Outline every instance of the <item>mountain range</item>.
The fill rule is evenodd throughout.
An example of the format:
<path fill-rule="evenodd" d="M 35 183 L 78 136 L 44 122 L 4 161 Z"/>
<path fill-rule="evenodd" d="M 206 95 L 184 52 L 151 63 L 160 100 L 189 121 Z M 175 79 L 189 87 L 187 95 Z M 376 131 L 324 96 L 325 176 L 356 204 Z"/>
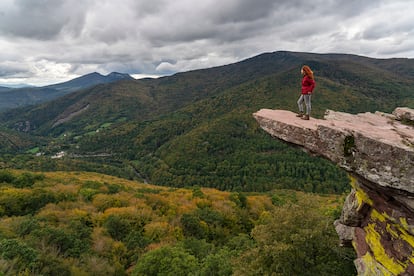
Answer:
<path fill-rule="evenodd" d="M 137 178 L 156 184 L 174 186 L 206 186 L 229 190 L 261 191 L 276 188 L 293 188 L 307 191 L 340 193 L 349 188 L 346 174 L 326 161 L 319 158 L 310 157 L 298 150 L 293 150 L 281 142 L 271 139 L 259 129 L 251 114 L 261 108 L 278 108 L 297 111 L 296 103 L 300 89 L 300 69 L 303 64 L 309 65 L 315 72 L 317 86 L 312 100 L 314 117 L 322 117 L 326 109 L 355 113 L 380 110 L 388 113 L 398 106 L 414 107 L 414 59 L 376 59 L 353 55 L 300 53 L 282 51 L 262 54 L 230 65 L 179 73 L 163 78 L 137 80 L 126 78 L 116 82 L 102 83 L 86 88 L 82 86 L 93 82 L 77 80 L 77 84 L 63 84 L 47 88 L 66 94 L 38 105 L 9 110 L 0 114 L 0 134 L 9 137 L 1 142 L 3 156 L 1 161 L 8 166 L 50 170 L 82 170 L 97 171 L 129 178 Z M 64 158 L 50 158 L 62 150 L 67 154 Z M 33 157 L 34 152 L 42 156 Z"/>
<path fill-rule="evenodd" d="M 0 111 L 2 111 L 13 108 L 42 103 L 65 95 L 78 90 L 85 89 L 100 84 L 110 83 L 126 79 L 133 79 L 130 75 L 121 73 L 113 72 L 105 76 L 95 72 L 71 80 L 66 82 L 40 87 L 28 86 L 18 88 L 4 87 L 0 87 Z"/>

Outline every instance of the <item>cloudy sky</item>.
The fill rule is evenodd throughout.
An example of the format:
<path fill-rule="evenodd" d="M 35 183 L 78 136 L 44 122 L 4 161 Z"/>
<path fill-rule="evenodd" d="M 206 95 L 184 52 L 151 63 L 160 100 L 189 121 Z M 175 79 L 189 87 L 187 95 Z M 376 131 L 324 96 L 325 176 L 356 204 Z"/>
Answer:
<path fill-rule="evenodd" d="M 282 50 L 321 53 L 347 53 L 379 58 L 403 57 L 414 58 L 414 0 L 408 0 L 261 0 L 30 0 L 0 0 L 0 85 L 7 83 L 28 83 L 36 85 L 43 85 L 65 81 L 94 71 L 105 74 L 115 71 L 132 74 L 136 77 L 144 75 L 156 76 L 232 63 L 262 53 Z"/>

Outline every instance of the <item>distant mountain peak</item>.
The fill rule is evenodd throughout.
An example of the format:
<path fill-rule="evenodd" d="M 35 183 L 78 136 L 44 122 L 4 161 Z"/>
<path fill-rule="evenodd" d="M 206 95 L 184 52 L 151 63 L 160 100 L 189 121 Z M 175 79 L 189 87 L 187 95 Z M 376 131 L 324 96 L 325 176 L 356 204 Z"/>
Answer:
<path fill-rule="evenodd" d="M 128 74 L 117 72 L 112 72 L 107 75 L 108 76 L 127 76 Z"/>
<path fill-rule="evenodd" d="M 103 75 L 97 72 L 91 72 L 93 73 L 86 74 L 80 77 L 94 76 L 98 76 L 105 77 Z"/>
<path fill-rule="evenodd" d="M 72 91 L 77 90 L 83 88 L 90 87 L 94 85 L 115 82 L 119 80 L 128 79 L 134 79 L 130 75 L 117 72 L 113 72 L 105 76 L 97 72 L 94 72 L 87 74 L 71 80 L 66 82 L 53 85 L 47 87 L 53 88 L 59 90 L 68 90 Z"/>
<path fill-rule="evenodd" d="M 106 76 L 107 78 L 116 79 L 133 79 L 129 74 L 117 72 L 112 72 Z"/>

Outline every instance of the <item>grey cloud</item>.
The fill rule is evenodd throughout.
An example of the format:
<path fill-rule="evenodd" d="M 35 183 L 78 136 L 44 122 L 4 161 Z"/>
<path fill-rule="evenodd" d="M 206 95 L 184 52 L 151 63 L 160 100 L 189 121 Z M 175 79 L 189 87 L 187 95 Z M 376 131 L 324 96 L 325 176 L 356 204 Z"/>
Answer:
<path fill-rule="evenodd" d="M 131 6 L 134 11 L 135 11 L 137 18 L 140 17 L 144 17 L 149 15 L 150 14 L 155 14 L 159 13 L 168 3 L 168 0 L 162 0 L 142 1 L 135 1 L 131 0 Z"/>
<path fill-rule="evenodd" d="M 246 22 L 256 21 L 269 16 L 275 8 L 279 5 L 278 1 L 268 0 L 262 0 L 250 1 L 248 0 L 236 1 L 226 1 L 218 2 L 214 3 L 215 5 L 211 7 L 212 18 L 218 23 L 223 24 L 223 23 Z"/>
<path fill-rule="evenodd" d="M 27 71 L 27 67 L 23 65 L 19 64 L 2 63 L 4 64 L 0 64 L 0 77 L 17 77 L 28 76 L 29 72 Z"/>
<path fill-rule="evenodd" d="M 7 35 L 26 38 L 44 40 L 53 39 L 59 34 L 64 31 L 70 34 L 78 34 L 82 29 L 85 18 L 86 5 L 87 1 L 66 0 L 37 0 L 31 1 L 17 0 L 12 2 L 14 5 L 7 10 L 3 10 L 0 19 L 0 33 Z"/>
<path fill-rule="evenodd" d="M 410 41 L 411 42 L 404 43 L 401 45 L 388 45 L 388 47 L 384 47 L 378 50 L 378 54 L 389 56 L 394 56 L 398 55 L 399 57 L 403 57 L 408 58 L 406 57 L 412 58 L 412 51 L 414 48 L 414 42 Z"/>
<path fill-rule="evenodd" d="M 329 28 L 333 28 L 345 18 L 353 17 L 374 6 L 368 1 L 324 1 L 320 0 L 312 1 L 297 0 L 285 1 L 259 0 L 255 1 L 243 0 L 231 0 L 227 1 L 207 1 L 190 9 L 185 7 L 178 7 L 180 3 L 174 3 L 175 9 L 170 10 L 168 5 L 157 14 L 150 16 L 142 21 L 141 33 L 157 48 L 165 44 L 185 42 L 197 40 L 213 40 L 217 43 L 226 43 L 255 38 L 259 35 L 266 33 L 273 36 L 271 32 L 275 30 L 288 34 L 292 28 L 296 29 L 295 33 L 299 35 L 304 32 L 300 31 L 301 26 L 308 29 L 312 27 L 307 25 L 309 21 L 326 21 L 325 18 L 334 18 L 321 30 L 315 28 L 312 33 L 319 33 Z"/>
<path fill-rule="evenodd" d="M 380 39 L 384 37 L 397 36 L 401 34 L 406 34 L 404 35 L 410 36 L 414 35 L 414 26 L 412 22 L 412 18 L 409 18 L 409 22 L 396 22 L 398 20 L 396 19 L 393 24 L 383 24 L 386 22 L 379 22 L 373 25 L 366 29 L 360 34 L 360 38 L 370 40 L 375 40 Z"/>
<path fill-rule="evenodd" d="M 368 13 L 372 12 L 381 5 L 382 1 L 360 0 L 355 0 L 341 1 L 339 0 L 335 1 L 331 1 L 319 0 L 315 2 L 315 9 L 320 16 L 335 15 L 339 21 L 345 18 L 352 18 L 364 13 Z M 340 21 L 336 22 L 340 24 Z"/>
<path fill-rule="evenodd" d="M 0 64 L 3 68 L 4 75 L 13 74 L 13 70 L 7 70 L 6 59 L 23 65 L 19 70 L 31 73 L 32 67 L 41 61 L 50 74 L 58 74 L 52 69 L 55 64 L 60 66 L 59 75 L 65 70 L 70 74 L 84 74 L 91 70 L 105 72 L 122 71 L 127 73 L 164 74 L 230 63 L 267 51 L 286 50 L 314 52 L 344 52 L 358 54 L 372 53 L 380 55 L 397 54 L 401 51 L 414 54 L 406 45 L 411 45 L 413 35 L 411 14 L 402 20 L 389 22 L 394 13 L 403 9 L 414 10 L 412 1 L 360 0 L 338 1 L 315 0 L 311 1 L 299 0 L 205 0 L 201 1 L 185 0 L 117 0 L 7 0 L 0 2 Z M 383 45 L 384 40 L 403 41 L 402 45 Z"/>
<path fill-rule="evenodd" d="M 155 47 L 161 47 L 166 44 L 171 43 L 178 43 L 189 42 L 197 40 L 213 40 L 217 43 L 222 43 L 244 39 L 253 36 L 264 28 L 264 23 L 269 15 L 272 11 L 274 2 L 266 0 L 258 1 L 228 1 L 221 3 L 217 1 L 212 1 L 190 8 L 178 5 L 172 8 L 168 6 L 158 14 L 146 17 L 142 19 L 140 33 Z"/>

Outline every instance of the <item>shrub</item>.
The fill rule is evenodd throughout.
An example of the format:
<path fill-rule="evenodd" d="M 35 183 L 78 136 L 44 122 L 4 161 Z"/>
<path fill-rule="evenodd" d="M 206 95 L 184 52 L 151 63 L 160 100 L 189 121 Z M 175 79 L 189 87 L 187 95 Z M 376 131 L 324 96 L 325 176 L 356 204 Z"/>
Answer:
<path fill-rule="evenodd" d="M 197 260 L 194 256 L 190 254 L 184 249 L 180 247 L 176 247 L 166 246 L 167 247 L 162 247 L 149 252 L 142 257 L 138 262 L 132 274 L 133 275 L 195 275 L 199 268 Z"/>
<path fill-rule="evenodd" d="M 51 275 L 68 276 L 72 275 L 71 272 L 70 266 L 66 264 L 60 259 L 52 255 L 43 255 L 39 258 L 38 265 L 39 275 Z"/>
<path fill-rule="evenodd" d="M 80 188 L 79 194 L 83 197 L 85 201 L 92 201 L 92 200 L 95 195 L 100 193 L 100 191 L 94 189 L 88 188 L 82 188 L 81 190 Z"/>
<path fill-rule="evenodd" d="M 1 170 L 0 173 L 0 183 L 7 183 L 11 184 L 14 180 L 15 179 L 14 175 L 10 172 L 6 170 Z"/>
<path fill-rule="evenodd" d="M 214 246 L 203 239 L 202 240 L 194 238 L 188 238 L 179 243 L 181 247 L 182 247 L 188 252 L 192 255 L 193 255 L 200 261 L 201 261 L 211 254 L 214 249 Z"/>
<path fill-rule="evenodd" d="M 75 229 L 73 232 L 67 229 L 54 228 L 50 227 L 47 227 L 33 231 L 33 235 L 46 242 L 48 245 L 56 248 L 60 254 L 66 257 L 79 257 L 81 253 L 85 252 L 89 249 L 90 241 L 81 236 L 83 236 L 85 232 L 80 232 Z"/>
<path fill-rule="evenodd" d="M 122 185 L 115 184 L 106 184 L 106 185 L 108 189 L 108 194 L 115 194 L 121 191 L 125 190 L 126 189 L 121 186 Z"/>
<path fill-rule="evenodd" d="M 1 258 L 8 260 L 17 260 L 18 267 L 21 268 L 30 267 L 34 267 L 37 258 L 37 254 L 36 250 L 35 250 L 24 243 L 16 239 L 5 239 L 0 242 L 0 254 Z"/>
<path fill-rule="evenodd" d="M 128 233 L 124 239 L 124 241 L 126 245 L 128 250 L 140 249 L 144 249 L 145 247 L 151 243 L 151 240 L 143 235 L 142 231 L 141 231 L 134 230 L 129 233 Z"/>
<path fill-rule="evenodd" d="M 51 203 L 56 201 L 54 194 L 48 191 L 41 189 L 35 189 L 31 190 L 10 188 L 5 188 L 1 190 L 0 197 L 0 206 L 3 211 L 2 215 L 13 216 L 17 216 L 30 214 L 34 214 L 41 208 L 47 204 Z"/>
<path fill-rule="evenodd" d="M 211 275 L 224 276 L 228 276 L 232 275 L 233 271 L 231 261 L 232 256 L 231 252 L 226 248 L 224 248 L 220 250 L 215 254 L 210 254 L 204 261 L 202 265 L 201 271 L 201 275 Z"/>
<path fill-rule="evenodd" d="M 184 214 L 181 218 L 181 225 L 182 223 L 183 232 L 186 237 L 194 237 L 198 239 L 202 239 L 207 237 L 208 231 L 207 227 L 204 226 L 206 225 L 202 225 L 200 219 L 196 216 L 192 214 Z"/>
<path fill-rule="evenodd" d="M 200 190 L 202 189 L 198 186 L 194 186 L 193 188 L 192 186 L 193 197 L 205 198 L 203 197 L 205 196 L 204 193 Z"/>
<path fill-rule="evenodd" d="M 229 199 L 235 203 L 236 203 L 237 206 L 241 208 L 246 208 L 247 206 L 247 198 L 245 194 L 236 192 L 234 192 L 230 194 Z"/>
<path fill-rule="evenodd" d="M 98 211 L 102 212 L 109 208 L 118 207 L 124 207 L 128 206 L 128 201 L 120 196 L 115 195 L 97 194 L 93 199 L 93 204 L 98 210 Z"/>
<path fill-rule="evenodd" d="M 25 219 L 18 225 L 16 229 L 16 233 L 21 237 L 29 234 L 33 231 L 40 228 L 39 221 L 31 216 L 30 216 Z"/>
<path fill-rule="evenodd" d="M 114 239 L 120 241 L 124 239 L 132 229 L 131 224 L 127 219 L 118 216 L 112 215 L 110 215 L 105 222 L 104 225 L 109 235 Z"/>
<path fill-rule="evenodd" d="M 92 181 L 88 180 L 89 181 L 85 181 L 85 182 L 82 186 L 82 188 L 97 189 L 101 188 L 104 185 L 101 183 L 96 181 Z"/>
<path fill-rule="evenodd" d="M 279 207 L 284 205 L 288 203 L 292 204 L 293 203 L 297 203 L 298 200 L 297 199 L 296 193 L 294 191 L 290 191 L 282 190 L 280 191 L 278 191 L 278 193 L 273 194 L 271 198 L 272 204 Z"/>
<path fill-rule="evenodd" d="M 26 172 L 16 176 L 12 173 L 9 171 L 5 170 L 1 170 L 0 173 L 0 183 L 7 183 L 12 185 L 17 188 L 33 187 L 31 186 L 33 186 L 35 182 L 43 180 L 46 177 L 42 174 L 38 174 L 28 173 Z"/>
<path fill-rule="evenodd" d="M 40 181 L 44 179 L 46 177 L 42 174 L 36 174 L 28 173 L 24 173 L 14 178 L 12 185 L 18 188 L 32 187 L 36 181 Z"/>
<path fill-rule="evenodd" d="M 144 226 L 144 236 L 153 241 L 160 241 L 161 238 L 167 236 L 170 230 L 170 225 L 166 222 L 151 222 Z"/>

